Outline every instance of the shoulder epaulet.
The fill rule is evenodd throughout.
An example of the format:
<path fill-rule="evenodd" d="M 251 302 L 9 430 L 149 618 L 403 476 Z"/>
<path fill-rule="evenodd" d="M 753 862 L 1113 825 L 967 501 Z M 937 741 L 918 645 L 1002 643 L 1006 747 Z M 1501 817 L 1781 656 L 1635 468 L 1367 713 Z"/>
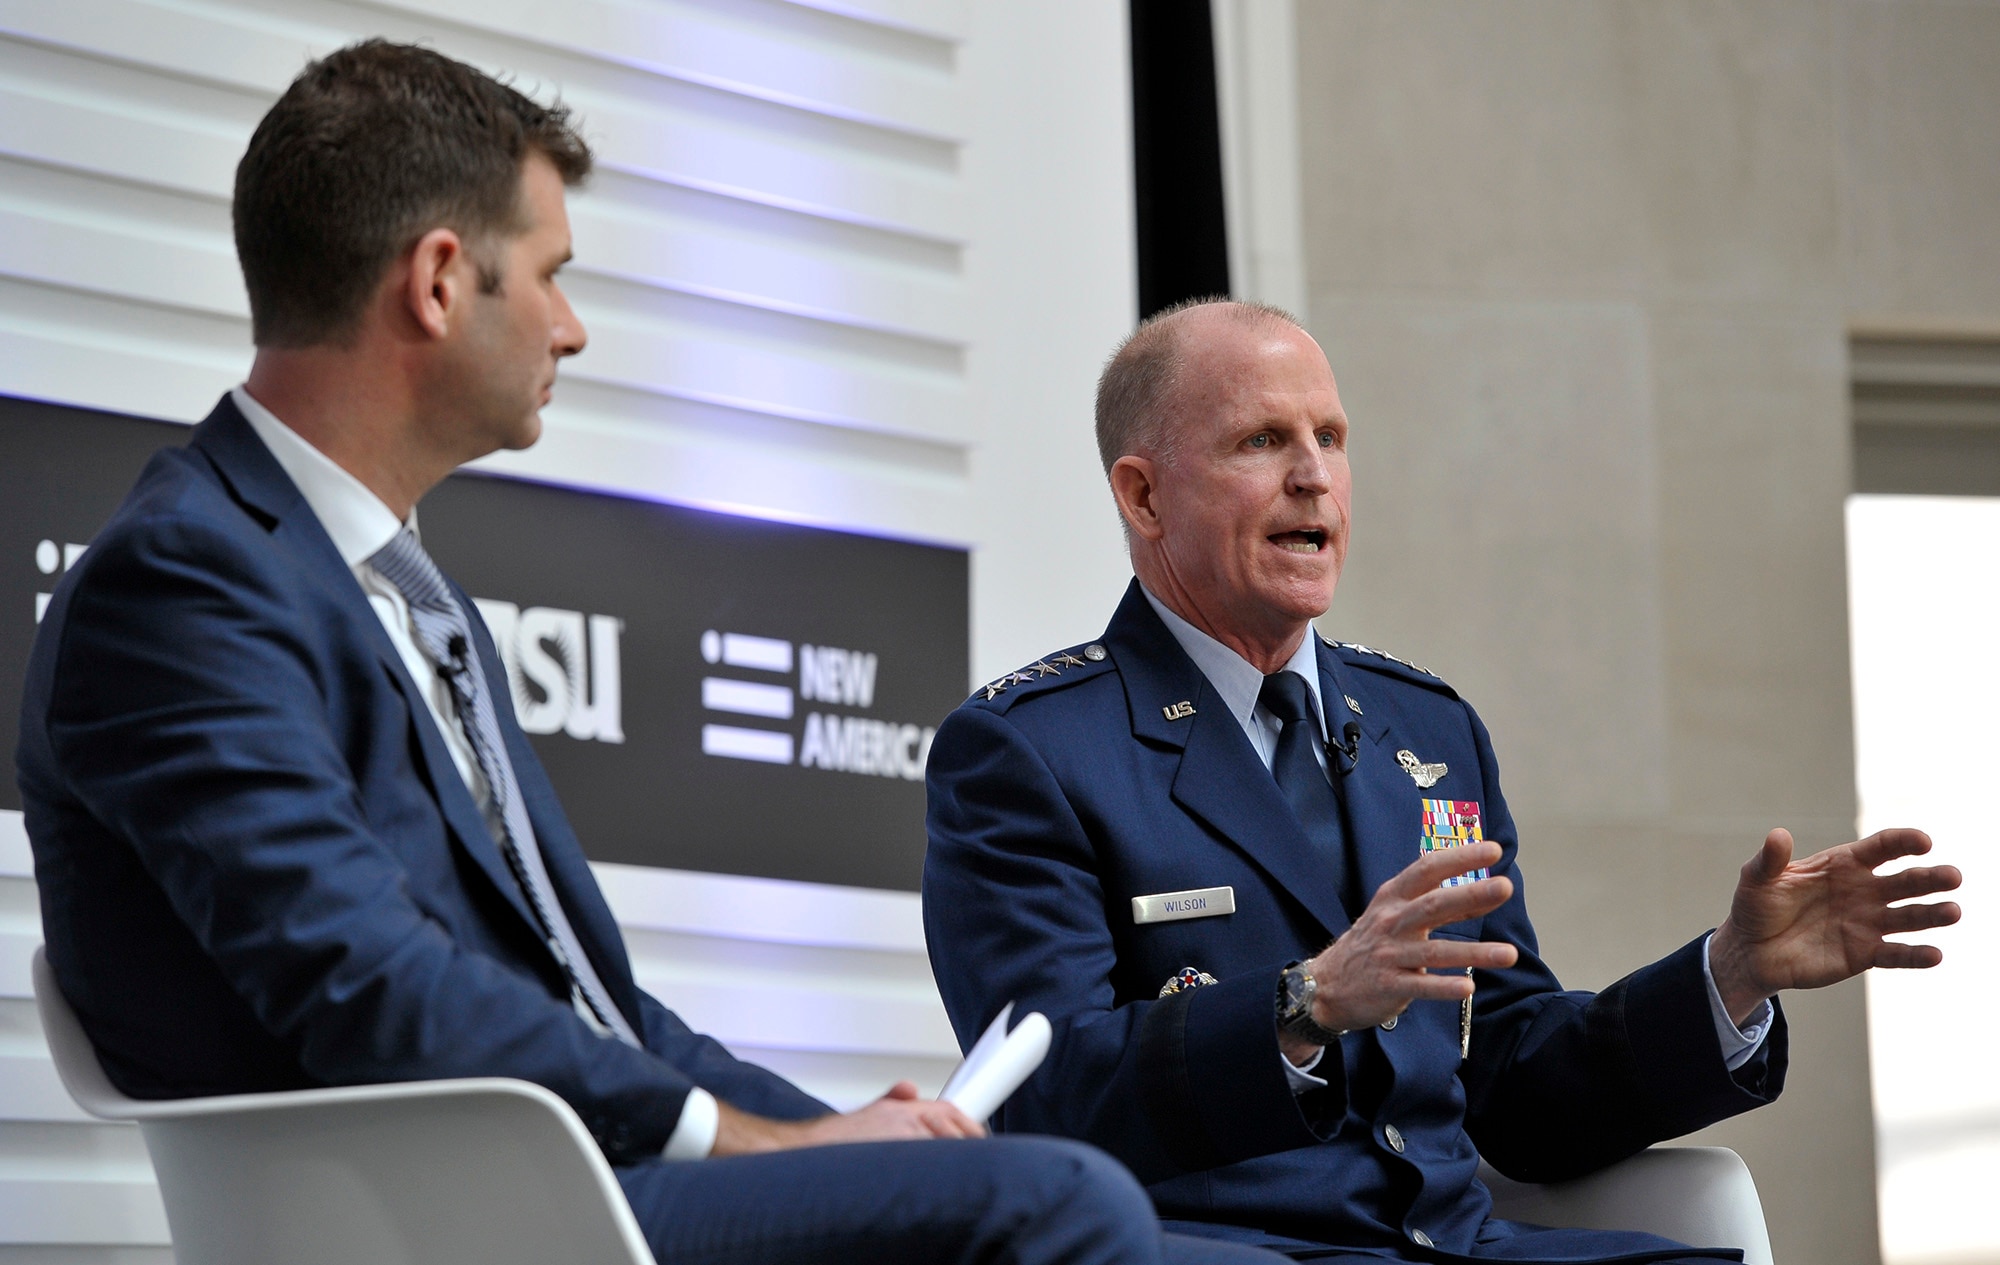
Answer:
<path fill-rule="evenodd" d="M 993 701 L 1009 691 L 1016 691 L 1025 686 L 1054 685 L 1058 678 L 1073 680 L 1107 664 L 1108 653 L 1102 644 L 1093 642 L 1054 653 L 974 689 L 969 701 Z"/>
<path fill-rule="evenodd" d="M 1451 686 L 1430 670 L 1394 654 L 1359 643 L 1343 642 L 1322 636 L 1322 639 L 1337 652 L 1344 652 L 1343 658 L 1359 667 L 1375 669 L 1403 679 L 1413 680 L 1455 694 Z"/>

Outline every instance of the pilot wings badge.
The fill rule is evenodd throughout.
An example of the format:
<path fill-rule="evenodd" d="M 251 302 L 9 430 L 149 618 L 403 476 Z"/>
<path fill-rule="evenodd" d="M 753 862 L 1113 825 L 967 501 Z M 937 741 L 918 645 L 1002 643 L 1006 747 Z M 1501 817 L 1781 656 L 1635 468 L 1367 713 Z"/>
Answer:
<path fill-rule="evenodd" d="M 1408 749 L 1396 751 L 1396 761 L 1412 778 L 1419 789 L 1430 789 L 1448 773 L 1448 766 L 1443 763 L 1427 763 L 1420 760 Z"/>

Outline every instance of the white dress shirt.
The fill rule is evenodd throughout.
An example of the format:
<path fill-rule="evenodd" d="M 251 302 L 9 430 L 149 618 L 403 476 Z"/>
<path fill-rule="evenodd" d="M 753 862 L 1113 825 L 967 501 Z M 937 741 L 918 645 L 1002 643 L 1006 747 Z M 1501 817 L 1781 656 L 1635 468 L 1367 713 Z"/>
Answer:
<path fill-rule="evenodd" d="M 497 804 L 461 722 L 448 685 L 416 639 L 405 595 L 367 562 L 405 526 L 371 490 L 287 426 L 249 394 L 244 386 L 231 390 L 232 401 L 301 494 L 356 579 L 425 702 L 431 718 L 496 843 L 505 842 L 502 808 Z M 691 1091 L 664 1153 L 667 1159 L 702 1159 L 711 1152 L 720 1121 L 715 1098 L 698 1086 Z M 573 996 L 576 1011 L 602 1035 L 608 1035 L 589 1008 Z M 407 524 L 414 535 L 420 531 L 414 508 Z"/>
<path fill-rule="evenodd" d="M 1267 769 L 1272 768 L 1282 723 L 1258 701 L 1264 674 L 1241 656 L 1170 610 L 1142 584 L 1142 592 L 1183 650 L 1199 668 L 1242 729 Z M 1703 948 L 1703 969 L 1714 1027 L 1727 1068 L 1734 1072 L 1751 1058 L 1767 1036 L 1774 1011 L 1768 999 L 1759 1005 L 1747 1030 L 1738 1027 L 1729 1016 L 1714 981 L 1705 940 Z M 1299 647 L 1281 671 L 1295 672 L 1305 680 L 1313 699 L 1315 719 L 1320 727 L 1320 743 L 1311 744 L 1317 761 L 1325 770 L 1325 715 L 1318 664 L 1315 633 L 1309 628 Z M 1301 1068 L 1284 1059 L 1287 1076 L 1295 1094 L 1326 1086 L 1325 1080 L 1308 1074 L 1324 1054 L 1323 1050 Z"/>

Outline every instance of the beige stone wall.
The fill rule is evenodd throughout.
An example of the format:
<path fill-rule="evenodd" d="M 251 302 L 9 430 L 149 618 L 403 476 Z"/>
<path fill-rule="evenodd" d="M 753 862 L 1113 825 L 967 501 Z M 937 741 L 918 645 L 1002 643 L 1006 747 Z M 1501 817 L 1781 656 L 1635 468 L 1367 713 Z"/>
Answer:
<path fill-rule="evenodd" d="M 1684 942 L 1720 920 L 1738 867 L 1771 825 L 1788 825 L 1808 850 L 1849 839 L 1855 814 L 1841 507 L 1849 487 L 1846 340 L 1851 329 L 2000 330 L 2000 12 L 1994 3 L 1632 0 L 1300 0 L 1298 52 L 1308 323 L 1330 354 L 1354 427 L 1356 544 L 1326 629 L 1426 662 L 1477 704 L 1496 736 L 1546 955 L 1569 983 L 1594 988 Z M 1788 999 L 1795 1058 L 1782 1102 L 1703 1136 L 1741 1150 L 1758 1176 L 1782 1265 L 1873 1265 L 1877 1252 L 1863 992 L 1858 983 Z"/>

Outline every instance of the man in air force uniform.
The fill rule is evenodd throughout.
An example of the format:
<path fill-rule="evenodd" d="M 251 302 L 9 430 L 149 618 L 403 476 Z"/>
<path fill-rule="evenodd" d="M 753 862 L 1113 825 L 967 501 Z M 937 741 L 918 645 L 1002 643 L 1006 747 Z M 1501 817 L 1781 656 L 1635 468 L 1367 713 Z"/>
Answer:
<path fill-rule="evenodd" d="M 1208 302 L 1145 323 L 1108 365 L 1098 395 L 1098 439 L 1137 574 L 1102 639 L 1058 653 L 983 687 L 940 728 L 932 753 L 925 911 L 934 970 L 961 1041 L 970 1040 L 1006 1001 L 1048 1014 L 1056 1029 L 1050 1058 L 1001 1116 L 1002 1128 L 1066 1134 L 1100 1144 L 1135 1169 L 1171 1226 L 1320 1258 L 1572 1260 L 1727 1258 L 1638 1233 L 1543 1229 L 1492 1219 L 1478 1158 L 1521 1180 L 1562 1180 L 1774 1099 L 1785 1077 L 1786 1037 L 1777 991 L 1830 984 L 1871 966 L 1931 966 L 1939 953 L 1881 937 L 1954 921 L 1955 905 L 1887 906 L 1958 884 L 1948 866 L 1877 878 L 1874 867 L 1930 847 L 1918 831 L 1891 831 L 1792 863 L 1790 834 L 1774 830 L 1748 865 L 1722 926 L 1596 995 L 1565 991 L 1540 959 L 1522 895 L 1516 840 L 1488 735 L 1474 711 L 1437 677 L 1383 653 L 1313 636 L 1310 621 L 1328 609 L 1349 540 L 1348 426 L 1325 355 L 1289 317 L 1257 306 Z"/>

